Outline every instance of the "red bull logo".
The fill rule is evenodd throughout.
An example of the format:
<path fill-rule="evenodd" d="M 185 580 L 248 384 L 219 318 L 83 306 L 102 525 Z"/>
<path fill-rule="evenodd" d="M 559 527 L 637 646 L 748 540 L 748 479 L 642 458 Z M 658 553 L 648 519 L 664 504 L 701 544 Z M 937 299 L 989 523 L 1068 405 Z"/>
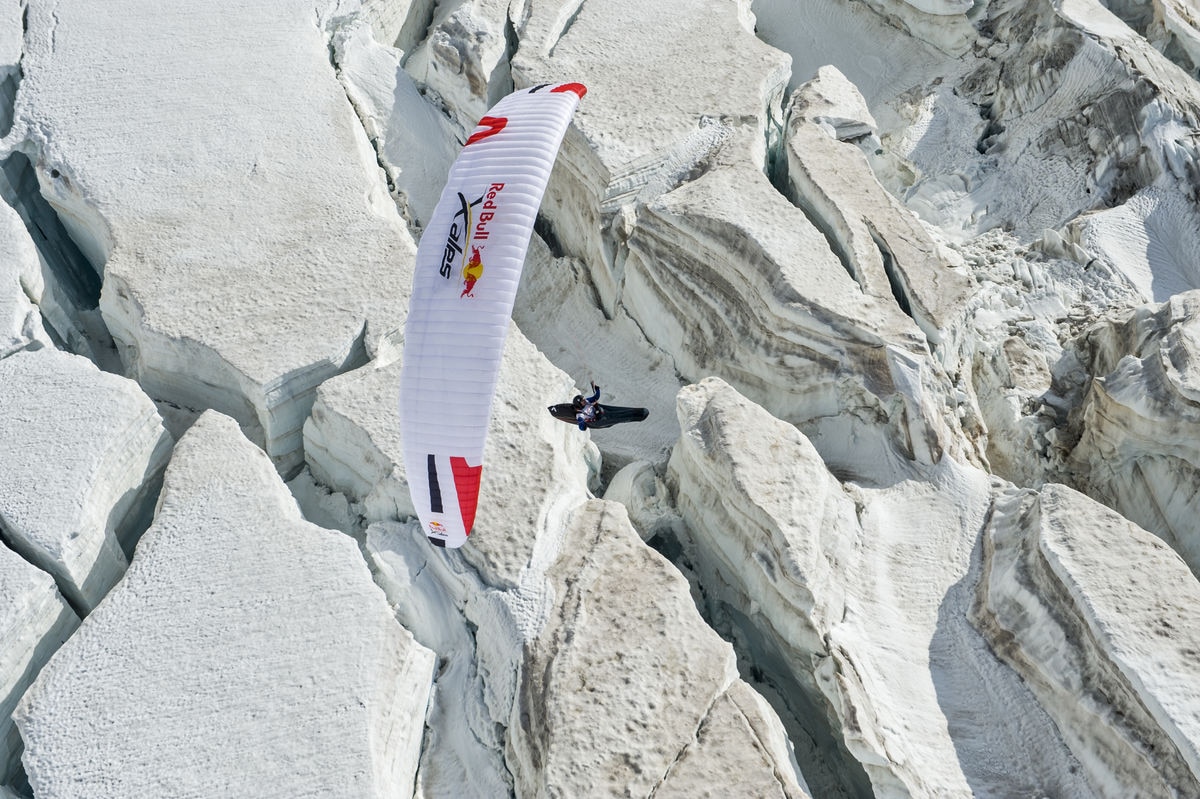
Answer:
<path fill-rule="evenodd" d="M 472 246 L 470 258 L 465 263 L 462 269 L 463 286 L 463 290 L 459 297 L 474 297 L 473 291 L 476 283 L 482 275 L 484 268 L 480 253 L 480 247 Z"/>
<path fill-rule="evenodd" d="M 457 195 L 459 207 L 451 219 L 441 257 L 439 275 L 451 281 L 457 268 L 463 287 L 460 297 L 473 297 L 476 283 L 483 275 L 484 267 L 481 255 L 483 244 L 491 235 L 491 225 L 501 207 L 497 199 L 506 186 L 501 182 L 494 182 L 476 199 L 470 202 L 461 191 Z"/>

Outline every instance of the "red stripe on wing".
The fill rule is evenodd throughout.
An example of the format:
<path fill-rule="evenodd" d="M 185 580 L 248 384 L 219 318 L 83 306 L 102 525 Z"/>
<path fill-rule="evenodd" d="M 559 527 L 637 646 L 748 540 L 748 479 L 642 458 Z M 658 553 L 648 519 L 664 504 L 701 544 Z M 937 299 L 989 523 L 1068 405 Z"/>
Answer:
<path fill-rule="evenodd" d="M 580 83 L 568 83 L 555 86 L 550 92 L 572 92 L 582 99 L 585 95 L 587 91 L 586 87 Z"/>
<path fill-rule="evenodd" d="M 473 467 L 468 465 L 464 457 L 451 456 L 450 461 L 461 514 L 465 531 L 469 534 L 473 526 L 478 501 L 482 464 Z"/>
<path fill-rule="evenodd" d="M 480 120 L 474 133 L 465 142 L 464 147 L 469 146 L 475 143 L 498 133 L 506 126 L 508 119 L 505 117 L 484 116 Z"/>

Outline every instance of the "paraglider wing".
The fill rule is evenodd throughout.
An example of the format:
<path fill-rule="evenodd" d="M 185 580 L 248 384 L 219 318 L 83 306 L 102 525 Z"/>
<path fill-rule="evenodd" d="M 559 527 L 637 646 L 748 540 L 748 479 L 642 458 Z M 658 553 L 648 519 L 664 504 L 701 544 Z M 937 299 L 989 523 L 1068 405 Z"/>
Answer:
<path fill-rule="evenodd" d="M 505 338 L 534 221 L 564 133 L 586 89 L 576 82 L 519 90 L 501 100 L 482 118 L 450 170 L 444 190 L 419 243 L 404 346 L 399 405 L 406 475 L 415 509 L 430 540 L 438 546 L 461 547 L 473 525 L 478 500 L 485 440 Z"/>

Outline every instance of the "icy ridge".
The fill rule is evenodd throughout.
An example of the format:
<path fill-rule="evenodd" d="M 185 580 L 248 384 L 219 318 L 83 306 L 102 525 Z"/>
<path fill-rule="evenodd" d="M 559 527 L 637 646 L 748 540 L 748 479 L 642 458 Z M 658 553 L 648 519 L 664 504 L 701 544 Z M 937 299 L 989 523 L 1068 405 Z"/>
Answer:
<path fill-rule="evenodd" d="M 1102 796 L 1188 796 L 1200 790 L 1196 765 L 1195 690 L 1189 654 L 1195 646 L 1192 604 L 1158 594 L 1168 584 L 1194 594 L 1194 580 L 1171 581 L 1164 575 L 1187 569 L 1166 547 L 1114 513 L 1090 509 L 1085 523 L 1078 516 L 1090 501 L 1063 486 L 1048 485 L 1039 493 L 1013 492 L 998 501 L 985 534 L 984 571 L 974 618 L 999 655 L 1021 673 L 1048 712 L 1054 717 Z M 1174 639 L 1151 658 L 1143 656 L 1147 642 Z M 1119 577 L 1110 569 L 1120 560 Z"/>

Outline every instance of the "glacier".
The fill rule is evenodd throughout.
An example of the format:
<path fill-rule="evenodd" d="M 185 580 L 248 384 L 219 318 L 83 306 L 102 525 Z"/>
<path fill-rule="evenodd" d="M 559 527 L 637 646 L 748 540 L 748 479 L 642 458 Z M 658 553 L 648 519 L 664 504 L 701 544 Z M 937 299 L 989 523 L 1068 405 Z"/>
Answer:
<path fill-rule="evenodd" d="M 1200 699 L 1196 690 L 1200 385 L 1193 379 L 1200 346 L 1200 20 L 1181 0 L 734 0 L 588 3 L 577 0 L 292 0 L 269 7 L 237 0 L 205 9 L 120 0 L 98 6 L 49 0 L 0 0 L 0 792 L 5 799 L 222 795 L 410 797 L 693 796 L 833 797 L 1200 796 Z M 513 88 L 566 79 L 589 87 L 558 157 L 529 249 L 496 391 L 476 528 L 463 550 L 431 549 L 412 516 L 395 401 L 415 248 L 454 156 L 482 113 Z M 647 421 L 584 434 L 545 413 L 593 379 L 612 403 L 648 407 Z"/>

